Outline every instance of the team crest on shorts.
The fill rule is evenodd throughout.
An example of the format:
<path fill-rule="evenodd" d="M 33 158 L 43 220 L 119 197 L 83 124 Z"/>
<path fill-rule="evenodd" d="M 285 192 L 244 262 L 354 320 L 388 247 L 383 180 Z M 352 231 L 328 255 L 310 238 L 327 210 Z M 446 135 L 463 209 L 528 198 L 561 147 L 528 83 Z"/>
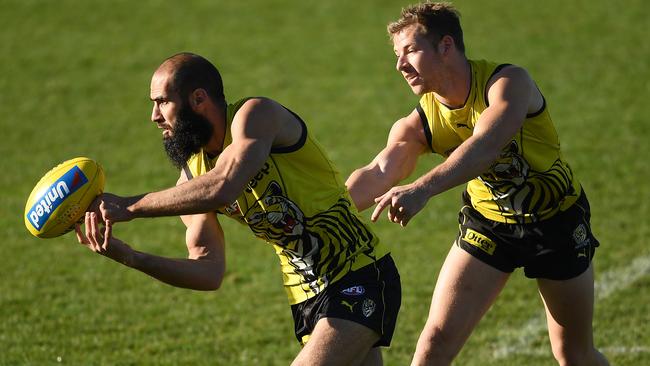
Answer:
<path fill-rule="evenodd" d="M 371 316 L 374 312 L 376 308 L 376 306 L 375 302 L 371 299 L 366 298 L 368 299 L 365 299 L 362 305 L 362 311 L 363 315 L 367 318 Z"/>
<path fill-rule="evenodd" d="M 340 292 L 344 295 L 353 296 L 357 296 L 362 295 L 365 293 L 365 289 L 362 285 L 358 285 L 356 286 L 352 286 L 345 289 Z"/>
<path fill-rule="evenodd" d="M 577 247 L 582 247 L 587 239 L 587 232 L 586 228 L 584 224 L 579 224 L 575 229 L 573 233 L 573 238 L 577 245 Z"/>

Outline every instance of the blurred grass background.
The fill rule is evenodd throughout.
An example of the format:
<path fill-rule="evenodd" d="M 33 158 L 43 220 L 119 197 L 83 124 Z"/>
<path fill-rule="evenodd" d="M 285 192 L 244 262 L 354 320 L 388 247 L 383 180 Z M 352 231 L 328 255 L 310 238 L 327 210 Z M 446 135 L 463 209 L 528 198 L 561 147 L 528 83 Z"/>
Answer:
<path fill-rule="evenodd" d="M 181 51 L 193 51 L 213 61 L 223 75 L 228 100 L 253 95 L 273 97 L 302 116 L 345 176 L 368 161 L 383 147 L 391 123 L 412 110 L 417 100 L 394 68 L 395 58 L 384 29 L 410 1 L 367 1 L 287 2 L 278 0 L 235 2 L 207 1 L 78 1 L 0 0 L 0 127 L 2 131 L 0 193 L 0 259 L 0 364 L 5 365 L 287 365 L 299 350 L 273 250 L 233 223 L 226 222 L 228 276 L 219 292 L 204 293 L 172 288 L 79 247 L 73 234 L 45 241 L 30 237 L 22 222 L 25 200 L 38 178 L 57 163 L 76 156 L 89 156 L 103 163 L 107 177 L 106 191 L 129 195 L 174 185 L 177 175 L 164 156 L 159 134 L 150 121 L 149 79 L 163 58 Z M 461 12 L 468 56 L 518 64 L 528 69 L 546 97 L 568 159 L 582 181 L 592 203 L 593 227 L 602 244 L 595 258 L 596 276 L 628 267 L 632 260 L 650 256 L 647 246 L 650 193 L 647 100 L 650 95 L 649 9 L 643 0 L 627 0 L 616 4 L 600 0 L 526 2 L 465 0 L 454 2 Z M 384 351 L 385 365 L 407 365 L 427 315 L 435 278 L 457 229 L 456 219 L 461 187 L 434 198 L 405 230 L 382 221 L 375 225 L 378 235 L 392 246 L 403 280 L 403 303 L 392 347 Z M 515 335 L 543 309 L 534 285 L 518 271 L 456 360 L 458 365 L 553 365 L 546 333 L 537 331 L 524 349 L 495 357 L 505 335 Z M 650 274 L 647 266 L 630 282 L 596 304 L 595 342 L 616 366 L 650 364 L 650 335 L 641 324 L 649 324 Z M 178 219 L 166 218 L 121 224 L 114 233 L 140 250 L 176 257 L 185 257 L 183 226 Z M 425 172 L 441 159 L 429 156 L 421 159 L 416 175 Z"/>

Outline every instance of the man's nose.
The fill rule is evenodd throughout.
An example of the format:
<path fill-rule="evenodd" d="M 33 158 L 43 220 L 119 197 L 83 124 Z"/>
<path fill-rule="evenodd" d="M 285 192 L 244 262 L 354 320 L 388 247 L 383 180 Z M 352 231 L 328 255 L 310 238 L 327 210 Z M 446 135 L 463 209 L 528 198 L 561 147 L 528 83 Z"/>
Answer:
<path fill-rule="evenodd" d="M 407 64 L 406 60 L 404 56 L 400 56 L 397 58 L 396 65 L 396 70 L 399 71 L 403 71 L 408 63 Z"/>
<path fill-rule="evenodd" d="M 164 118 L 161 113 L 159 107 L 155 104 L 154 104 L 151 116 L 151 120 L 154 122 L 160 122 L 164 121 Z"/>

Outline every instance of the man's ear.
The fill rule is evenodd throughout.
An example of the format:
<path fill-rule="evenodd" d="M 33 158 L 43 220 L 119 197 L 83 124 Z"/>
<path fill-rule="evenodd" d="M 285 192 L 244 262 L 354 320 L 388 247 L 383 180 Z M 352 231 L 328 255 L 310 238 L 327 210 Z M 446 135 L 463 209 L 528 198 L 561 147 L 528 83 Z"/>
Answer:
<path fill-rule="evenodd" d="M 449 52 L 454 46 L 454 39 L 450 36 L 448 35 L 444 35 L 438 44 L 438 53 L 440 54 L 444 54 Z"/>
<path fill-rule="evenodd" d="M 207 93 L 204 89 L 200 88 L 199 89 L 195 89 L 190 96 L 190 103 L 193 108 L 197 108 L 198 107 L 207 100 L 208 96 L 207 97 Z"/>

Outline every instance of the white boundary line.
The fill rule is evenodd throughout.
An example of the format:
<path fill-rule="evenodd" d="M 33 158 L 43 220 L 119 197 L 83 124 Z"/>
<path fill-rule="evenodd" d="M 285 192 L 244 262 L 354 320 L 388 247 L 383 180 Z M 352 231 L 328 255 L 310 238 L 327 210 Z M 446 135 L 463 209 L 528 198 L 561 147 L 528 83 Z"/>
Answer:
<path fill-rule="evenodd" d="M 629 347 L 625 346 L 609 346 L 607 347 L 599 347 L 598 350 L 603 353 L 607 355 L 619 355 L 642 354 L 650 354 L 650 347 L 644 346 L 633 346 Z M 548 349 L 539 348 L 531 348 L 522 350 L 518 350 L 507 355 L 499 358 L 501 359 L 514 354 L 526 356 L 547 356 L 552 357 L 551 350 L 549 345 Z"/>
<path fill-rule="evenodd" d="M 551 351 L 548 343 L 546 323 L 544 312 L 542 312 L 527 321 L 522 327 L 516 330 L 511 328 L 498 331 L 497 336 L 498 342 L 494 347 L 493 356 L 498 359 L 502 359 L 514 354 L 535 355 L 550 355 Z M 599 275 L 600 279 L 595 282 L 595 302 L 601 301 L 618 291 L 626 288 L 639 279 L 650 274 L 650 254 L 636 259 L 624 267 L 611 270 Z M 602 352 L 615 354 L 642 353 L 650 353 L 650 347 L 642 346 L 611 346 L 607 347 L 598 347 Z M 543 349 L 533 344 L 541 342 L 548 345 Z"/>
<path fill-rule="evenodd" d="M 610 347 L 605 347 L 598 349 L 606 354 L 629 354 L 650 353 L 650 347 L 644 346 L 634 346 L 630 347 L 622 346 L 608 346 Z"/>

